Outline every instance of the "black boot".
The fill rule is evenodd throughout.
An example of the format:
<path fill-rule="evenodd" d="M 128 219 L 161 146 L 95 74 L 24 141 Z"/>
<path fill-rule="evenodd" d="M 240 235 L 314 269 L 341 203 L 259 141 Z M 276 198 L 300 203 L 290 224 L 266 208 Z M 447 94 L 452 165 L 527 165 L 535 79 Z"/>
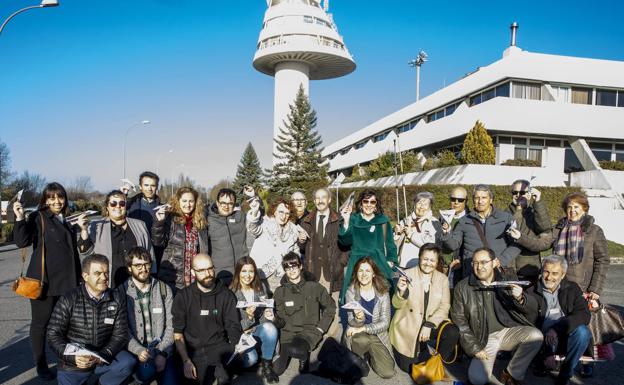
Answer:
<path fill-rule="evenodd" d="M 47 364 L 45 356 L 37 362 L 36 368 L 37 374 L 40 379 L 44 381 L 51 381 L 55 379 L 56 377 L 54 373 L 49 368 Z"/>
<path fill-rule="evenodd" d="M 272 384 L 277 383 L 279 382 L 279 378 L 278 376 L 273 369 L 273 365 L 271 360 L 264 360 L 264 358 L 261 362 L 261 372 L 267 383 Z"/>
<path fill-rule="evenodd" d="M 309 358 L 305 359 L 300 359 L 299 362 L 299 372 L 300 374 L 304 374 L 309 372 Z"/>

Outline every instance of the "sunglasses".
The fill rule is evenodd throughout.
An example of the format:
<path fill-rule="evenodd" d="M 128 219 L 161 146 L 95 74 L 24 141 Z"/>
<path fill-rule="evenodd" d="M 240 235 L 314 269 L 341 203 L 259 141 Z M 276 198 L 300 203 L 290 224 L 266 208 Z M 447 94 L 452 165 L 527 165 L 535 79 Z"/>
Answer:
<path fill-rule="evenodd" d="M 291 264 L 286 264 L 282 265 L 284 271 L 294 270 L 298 269 L 301 265 L 296 263 L 289 263 Z"/>
<path fill-rule="evenodd" d="M 126 201 L 110 201 L 109 204 L 110 207 L 117 207 L 118 204 L 119 206 L 120 207 L 126 207 Z"/>
<path fill-rule="evenodd" d="M 374 205 L 378 202 L 377 201 L 373 199 L 363 199 L 362 202 L 363 204 L 367 204 Z"/>
<path fill-rule="evenodd" d="M 454 203 L 462 203 L 466 201 L 466 198 L 460 198 L 454 197 L 450 197 L 450 201 Z"/>
<path fill-rule="evenodd" d="M 519 191 L 512 191 L 511 194 L 514 195 L 521 195 L 523 196 L 527 194 L 529 192 L 525 190 L 521 190 Z"/>

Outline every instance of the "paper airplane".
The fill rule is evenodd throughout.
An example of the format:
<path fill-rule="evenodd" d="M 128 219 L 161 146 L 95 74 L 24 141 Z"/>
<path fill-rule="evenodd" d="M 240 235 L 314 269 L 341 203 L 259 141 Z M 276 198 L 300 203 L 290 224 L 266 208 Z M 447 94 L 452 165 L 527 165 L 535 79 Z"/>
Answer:
<path fill-rule="evenodd" d="M 23 189 L 21 190 L 19 190 L 15 196 L 9 201 L 8 205 L 10 206 L 15 202 L 21 202 L 22 195 L 24 191 Z"/>
<path fill-rule="evenodd" d="M 153 210 L 154 211 L 158 211 L 162 208 L 164 207 L 166 211 L 171 209 L 172 206 L 168 203 L 166 203 L 155 207 Z"/>
<path fill-rule="evenodd" d="M 66 221 L 71 224 L 75 224 L 80 216 L 84 214 L 88 217 L 99 214 L 99 212 L 95 210 L 88 210 L 83 212 L 74 214 L 67 217 L 66 216 Z"/>
<path fill-rule="evenodd" d="M 450 225 L 455 215 L 455 210 L 451 209 L 447 210 L 439 210 L 441 217 L 443 220 L 445 222 Z"/>
<path fill-rule="evenodd" d="M 398 276 L 400 276 L 405 277 L 409 285 L 411 286 L 412 280 L 405 272 L 403 269 L 396 265 L 395 264 L 392 268 L 392 270 L 398 274 Z"/>
<path fill-rule="evenodd" d="M 242 308 L 246 308 L 251 306 L 262 307 L 270 308 L 274 308 L 274 300 L 272 299 L 266 299 L 262 301 L 253 301 L 249 302 L 245 301 L 238 301 L 236 307 L 240 309 Z"/>
<path fill-rule="evenodd" d="M 530 286 L 532 282 L 528 281 L 494 281 L 488 284 L 484 283 L 483 282 L 484 286 L 493 287 L 507 287 L 511 285 L 526 286 Z"/>
<path fill-rule="evenodd" d="M 135 192 L 137 191 L 137 187 L 136 186 L 133 182 L 128 179 L 124 178 L 122 178 L 121 181 L 123 184 L 122 188 L 123 187 L 127 186 L 130 191 L 130 189 Z"/>
<path fill-rule="evenodd" d="M 296 227 L 298 231 L 304 233 L 306 236 L 306 238 L 311 238 L 309 234 L 304 228 L 297 224 Z"/>
<path fill-rule="evenodd" d="M 350 207 L 352 206 L 355 200 L 355 192 L 351 192 L 346 201 L 340 206 L 339 211 L 342 212 L 345 208 Z"/>
<path fill-rule="evenodd" d="M 362 306 L 359 302 L 355 301 L 351 301 L 341 306 L 341 308 L 348 310 L 359 310 L 363 311 L 366 315 L 368 315 L 372 317 L 372 314 Z"/>
<path fill-rule="evenodd" d="M 230 364 L 236 355 L 244 352 L 255 346 L 257 342 L 251 334 L 243 333 L 240 338 L 235 348 L 235 350 L 227 362 L 226 365 Z"/>
<path fill-rule="evenodd" d="M 91 356 L 98 359 L 104 363 L 109 364 L 108 361 L 98 354 L 88 349 L 81 345 L 72 343 L 68 343 L 65 348 L 64 355 L 71 356 Z"/>

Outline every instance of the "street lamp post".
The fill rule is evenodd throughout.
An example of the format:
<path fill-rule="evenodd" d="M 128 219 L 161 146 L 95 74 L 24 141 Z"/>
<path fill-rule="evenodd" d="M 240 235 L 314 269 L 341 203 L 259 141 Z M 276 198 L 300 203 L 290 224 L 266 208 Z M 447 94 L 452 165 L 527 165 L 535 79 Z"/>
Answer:
<path fill-rule="evenodd" d="M 419 88 L 420 84 L 420 69 L 423 63 L 427 61 L 428 55 L 422 50 L 421 49 L 417 57 L 417 58 L 409 62 L 408 63 L 409 66 L 417 68 L 416 69 L 416 98 L 417 102 L 419 100 L 420 90 Z"/>
<path fill-rule="evenodd" d="M 132 128 L 133 128 L 139 125 L 144 124 L 142 125 L 150 124 L 150 120 L 144 120 L 142 121 L 134 124 L 127 129 L 124 136 L 123 153 L 123 177 L 125 180 L 126 176 L 126 156 L 127 138 L 128 134 Z"/>
<path fill-rule="evenodd" d="M 167 154 L 171 154 L 175 151 L 172 149 L 170 149 L 166 152 L 168 153 L 160 154 L 157 160 L 156 174 L 159 175 L 159 170 L 160 162 L 163 156 Z"/>
<path fill-rule="evenodd" d="M 29 6 L 21 9 L 17 11 L 12 14 L 4 21 L 0 27 L 0 34 L 1 34 L 8 22 L 15 16 L 21 13 L 31 9 L 50 7 L 54 7 L 59 5 L 59 4 L 58 0 L 42 0 L 40 4 L 39 5 Z"/>

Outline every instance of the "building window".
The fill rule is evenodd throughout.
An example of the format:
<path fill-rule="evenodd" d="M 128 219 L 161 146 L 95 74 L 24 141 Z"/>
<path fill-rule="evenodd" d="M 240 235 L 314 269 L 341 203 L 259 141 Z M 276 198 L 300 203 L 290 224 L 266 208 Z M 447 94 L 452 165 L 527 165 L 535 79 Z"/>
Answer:
<path fill-rule="evenodd" d="M 528 159 L 531 160 L 539 162 L 541 166 L 542 158 L 542 150 L 541 148 L 537 149 L 533 148 L 529 148 L 528 151 Z"/>
<path fill-rule="evenodd" d="M 495 91 L 496 97 L 509 97 L 509 82 L 507 82 L 496 87 Z"/>
<path fill-rule="evenodd" d="M 493 88 L 483 92 L 482 97 L 482 102 L 492 99 L 495 97 L 495 89 Z"/>
<path fill-rule="evenodd" d="M 515 147 L 514 150 L 514 160 L 526 160 L 527 158 L 527 148 L 523 147 Z"/>
<path fill-rule="evenodd" d="M 596 92 L 596 105 L 609 106 L 616 106 L 617 92 L 618 91 L 612 90 L 597 89 Z"/>
<path fill-rule="evenodd" d="M 527 138 L 517 137 L 512 137 L 512 144 L 519 145 L 517 144 L 526 146 L 527 142 Z"/>
<path fill-rule="evenodd" d="M 529 144 L 532 146 L 538 146 L 543 147 L 545 142 L 544 139 L 536 139 L 532 138 L 530 139 L 529 140 Z"/>
<path fill-rule="evenodd" d="M 560 140 L 550 139 L 546 139 L 545 142 L 545 146 L 548 147 L 561 147 L 561 142 Z"/>
<path fill-rule="evenodd" d="M 373 142 L 377 142 L 382 141 L 389 135 L 389 132 L 387 132 L 377 135 L 373 138 Z"/>
<path fill-rule="evenodd" d="M 570 93 L 570 89 L 569 87 L 557 86 L 552 86 L 553 94 L 553 96 L 557 102 L 565 103 L 569 103 Z"/>
<path fill-rule="evenodd" d="M 449 115 L 453 114 L 456 109 L 458 105 L 457 104 L 453 104 L 453 105 L 446 107 L 445 112 L 445 116 L 449 116 Z"/>
<path fill-rule="evenodd" d="M 480 104 L 482 100 L 481 97 L 481 93 L 470 98 L 469 105 L 472 106 Z"/>
<path fill-rule="evenodd" d="M 515 98 L 535 100 L 541 100 L 541 88 L 540 84 L 529 83 L 517 82 L 513 82 L 513 97 Z"/>
<path fill-rule="evenodd" d="M 356 151 L 358 149 L 359 149 L 363 148 L 366 144 L 366 142 L 359 142 L 361 143 L 357 143 L 355 146 Z"/>
<path fill-rule="evenodd" d="M 592 89 L 586 88 L 573 87 L 571 95 L 571 102 L 577 104 L 587 104 L 592 105 Z"/>
<path fill-rule="evenodd" d="M 583 171 L 583 168 L 578 158 L 574 152 L 571 148 L 566 148 L 565 152 L 564 165 L 564 172 L 567 173 L 581 171 Z"/>
<path fill-rule="evenodd" d="M 624 107 L 624 91 L 618 91 L 618 104 L 617 102 L 618 107 Z"/>
<path fill-rule="evenodd" d="M 342 155 L 344 155 L 348 153 L 350 149 L 351 148 L 347 148 L 340 151 L 341 156 Z"/>
<path fill-rule="evenodd" d="M 505 136 L 499 136 L 498 139 L 498 143 L 501 144 L 511 144 L 511 137 Z"/>

